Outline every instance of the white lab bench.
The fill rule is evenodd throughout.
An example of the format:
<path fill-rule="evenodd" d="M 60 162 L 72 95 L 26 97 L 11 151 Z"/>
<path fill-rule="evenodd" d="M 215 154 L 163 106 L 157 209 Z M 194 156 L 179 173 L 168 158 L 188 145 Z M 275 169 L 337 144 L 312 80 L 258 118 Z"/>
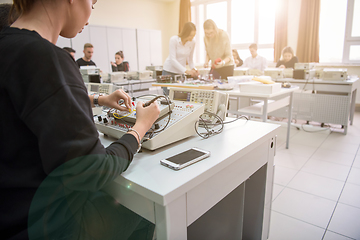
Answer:
<path fill-rule="evenodd" d="M 294 93 L 293 110 L 293 118 L 309 121 L 313 121 L 321 123 L 339 124 L 343 126 L 345 135 L 347 132 L 349 121 L 352 126 L 354 115 L 357 91 L 360 83 L 359 78 L 354 78 L 346 81 L 324 80 L 319 79 L 303 80 L 289 78 L 275 80 L 278 82 L 288 82 L 292 84 L 292 86 L 299 86 L 299 90 Z M 286 117 L 286 113 L 282 111 L 273 112 L 274 116 Z"/>
<path fill-rule="evenodd" d="M 156 239 L 182 239 L 267 239 L 269 228 L 274 168 L 274 158 L 276 146 L 276 135 L 278 131 L 279 125 L 253 121 L 239 120 L 225 125 L 223 132 L 208 139 L 203 139 L 196 135 L 154 151 L 144 150 L 136 155 L 129 168 L 110 185 L 105 190 L 123 205 L 152 222 L 156 225 Z M 174 171 L 160 164 L 160 160 L 186 150 L 192 147 L 197 147 L 211 152 L 211 156 L 179 171 Z M 108 138 L 101 135 L 100 139 L 105 146 L 109 145 L 114 139 Z"/>
<path fill-rule="evenodd" d="M 250 116 L 259 117 L 265 122 L 267 121 L 267 117 L 270 113 L 274 111 L 282 108 L 286 108 L 288 121 L 287 127 L 287 131 L 286 148 L 289 148 L 290 129 L 292 116 L 292 111 L 293 93 L 300 88 L 298 87 L 293 87 L 289 88 L 281 88 L 281 90 L 277 92 L 271 93 L 244 92 L 239 91 L 239 89 L 235 89 L 230 91 L 226 91 L 231 98 L 236 98 L 235 110 L 228 110 L 228 113 L 239 115 L 246 115 Z M 254 100 L 260 100 L 260 103 L 252 104 L 250 103 Z"/>

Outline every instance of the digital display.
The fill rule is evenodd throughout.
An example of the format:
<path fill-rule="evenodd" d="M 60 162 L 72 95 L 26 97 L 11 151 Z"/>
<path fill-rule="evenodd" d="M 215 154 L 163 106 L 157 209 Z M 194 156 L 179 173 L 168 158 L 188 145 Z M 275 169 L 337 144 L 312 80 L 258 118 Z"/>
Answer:
<path fill-rule="evenodd" d="M 174 91 L 174 93 L 173 100 L 184 101 L 190 101 L 191 92 L 181 91 Z"/>
<path fill-rule="evenodd" d="M 90 91 L 93 92 L 99 92 L 99 85 L 90 85 Z"/>
<path fill-rule="evenodd" d="M 198 151 L 194 149 L 190 149 L 186 151 L 166 159 L 167 160 L 174 163 L 179 164 L 183 164 L 187 162 L 191 161 L 197 158 L 206 154 L 206 153 L 199 151 Z"/>

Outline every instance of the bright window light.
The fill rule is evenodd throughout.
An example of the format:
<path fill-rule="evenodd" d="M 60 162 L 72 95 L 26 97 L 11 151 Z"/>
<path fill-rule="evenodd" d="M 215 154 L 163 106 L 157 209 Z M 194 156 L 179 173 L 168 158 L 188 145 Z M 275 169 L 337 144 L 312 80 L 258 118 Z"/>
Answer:
<path fill-rule="evenodd" d="M 265 44 L 274 43 L 275 15 L 276 10 L 277 6 L 277 0 L 260 0 L 259 3 L 259 32 L 258 43 L 261 44 Z"/>
<path fill-rule="evenodd" d="M 243 0 L 232 0 L 231 4 L 231 24 L 232 22 L 231 29 L 231 40 L 232 44 L 253 43 L 254 41 L 254 35 L 255 5 L 255 1 Z"/>
<path fill-rule="evenodd" d="M 339 0 L 335 1 L 331 0 L 321 0 L 320 19 L 319 36 L 320 46 L 320 50 L 319 54 L 320 62 L 327 62 L 329 63 L 342 62 L 343 55 L 344 39 L 346 18 L 347 4 L 347 0 Z"/>
<path fill-rule="evenodd" d="M 359 61 L 360 59 L 360 45 L 351 45 L 350 48 L 350 53 L 349 60 L 355 61 Z"/>
<path fill-rule="evenodd" d="M 360 37 L 360 4 L 360 0 L 354 0 L 353 18 L 352 27 L 352 37 Z"/>
<path fill-rule="evenodd" d="M 207 15 L 207 19 L 212 19 L 216 24 L 218 28 L 223 30 L 226 31 L 227 31 L 227 2 L 217 2 L 219 3 L 208 4 L 206 5 Z"/>

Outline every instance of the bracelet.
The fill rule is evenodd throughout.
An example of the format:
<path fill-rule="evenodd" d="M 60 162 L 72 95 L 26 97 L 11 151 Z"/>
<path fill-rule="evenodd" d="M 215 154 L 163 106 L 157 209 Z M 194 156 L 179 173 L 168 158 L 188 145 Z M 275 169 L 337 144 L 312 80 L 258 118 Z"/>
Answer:
<path fill-rule="evenodd" d="M 134 129 L 132 128 L 130 128 L 129 127 L 128 132 L 132 131 L 136 133 L 137 136 L 139 141 L 138 146 L 138 148 L 136 152 L 137 153 L 140 151 L 141 147 L 141 141 L 139 133 Z"/>
<path fill-rule="evenodd" d="M 100 107 L 99 102 L 98 103 L 99 96 L 102 96 L 99 94 L 95 94 L 93 98 L 93 101 L 94 107 Z"/>

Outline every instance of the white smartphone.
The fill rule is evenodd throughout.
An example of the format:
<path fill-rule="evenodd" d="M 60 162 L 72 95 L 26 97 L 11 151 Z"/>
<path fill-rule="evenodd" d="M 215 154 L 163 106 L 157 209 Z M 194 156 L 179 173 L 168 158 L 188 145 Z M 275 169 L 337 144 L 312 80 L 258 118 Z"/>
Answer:
<path fill-rule="evenodd" d="M 192 148 L 190 149 L 165 159 L 161 160 L 160 161 L 161 164 L 174 170 L 179 170 L 190 165 L 203 159 L 210 156 L 210 152 L 208 151 L 197 148 Z"/>

